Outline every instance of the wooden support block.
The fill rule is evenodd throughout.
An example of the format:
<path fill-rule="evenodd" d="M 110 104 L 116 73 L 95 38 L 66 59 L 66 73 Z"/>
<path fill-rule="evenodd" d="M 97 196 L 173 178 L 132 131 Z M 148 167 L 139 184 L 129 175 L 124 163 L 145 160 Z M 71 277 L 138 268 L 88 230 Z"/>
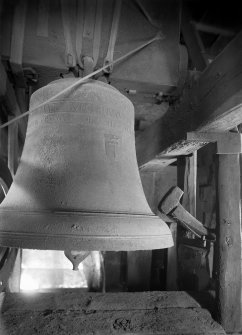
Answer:
<path fill-rule="evenodd" d="M 31 335 L 35 333 L 48 335 L 81 334 L 88 334 L 111 335 L 117 334 L 158 335 L 180 335 L 184 334 L 195 335 L 226 335 L 221 326 L 214 321 L 208 311 L 201 308 L 199 304 L 190 296 L 184 292 L 155 292 L 133 293 L 117 293 L 99 294 L 91 293 L 81 294 L 76 291 L 71 290 L 70 292 L 30 295 L 12 294 L 8 294 L 0 296 L 2 308 L 2 313 L 0 323 L 0 332 L 4 335 L 10 334 L 15 335 Z"/>
<path fill-rule="evenodd" d="M 169 308 L 199 308 L 200 306 L 198 302 L 185 292 L 172 292 L 158 291 L 134 293 L 121 292 L 115 293 L 96 293 L 84 292 L 79 289 L 62 289 L 58 292 L 44 293 L 37 293 L 33 295 L 28 295 L 21 293 L 5 293 L 0 294 L 0 309 L 2 313 L 14 313 L 31 310 L 35 311 L 56 310 L 61 307 L 64 310 L 70 310 L 77 311 L 82 310 L 86 312 L 97 311 L 101 311 L 138 310 L 152 310 L 156 308 L 160 309 Z"/>

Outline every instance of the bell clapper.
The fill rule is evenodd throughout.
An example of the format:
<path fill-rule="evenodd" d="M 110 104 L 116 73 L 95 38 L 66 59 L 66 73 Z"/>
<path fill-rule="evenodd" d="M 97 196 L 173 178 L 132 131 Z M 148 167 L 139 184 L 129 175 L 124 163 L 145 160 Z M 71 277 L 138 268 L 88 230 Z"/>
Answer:
<path fill-rule="evenodd" d="M 70 260 L 73 266 L 73 271 L 78 271 L 78 267 L 81 262 L 90 254 L 90 251 L 81 251 L 69 250 L 65 250 L 64 253 L 66 257 Z"/>

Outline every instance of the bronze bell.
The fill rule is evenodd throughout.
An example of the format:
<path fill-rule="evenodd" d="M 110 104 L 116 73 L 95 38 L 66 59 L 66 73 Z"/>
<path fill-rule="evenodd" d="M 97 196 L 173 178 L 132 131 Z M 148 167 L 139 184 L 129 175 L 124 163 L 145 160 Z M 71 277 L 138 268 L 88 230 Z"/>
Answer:
<path fill-rule="evenodd" d="M 6 197 L 0 207 L 0 245 L 5 246 L 36 249 L 71 250 L 133 250 L 167 248 L 173 245 L 172 236 L 166 223 L 152 213 L 147 203 L 142 187 L 136 159 L 134 131 L 134 108 L 131 102 L 115 88 L 98 81 L 90 80 L 65 93 L 59 98 L 30 114 L 25 143 L 20 163 L 13 183 Z M 30 108 L 37 106 L 73 83 L 77 78 L 57 80 L 38 90 L 31 97 Z"/>

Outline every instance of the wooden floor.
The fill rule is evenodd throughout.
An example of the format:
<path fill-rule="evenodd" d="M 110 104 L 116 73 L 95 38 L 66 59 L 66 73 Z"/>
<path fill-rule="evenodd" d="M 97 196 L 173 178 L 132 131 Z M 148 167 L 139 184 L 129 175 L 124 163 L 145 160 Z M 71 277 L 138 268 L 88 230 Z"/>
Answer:
<path fill-rule="evenodd" d="M 12 293 L 1 294 L 1 308 L 0 331 L 0 335 L 31 335 L 36 334 L 51 335 L 60 335 L 64 334 L 77 335 L 81 334 L 90 335 L 128 334 L 153 335 L 216 335 L 226 335 L 221 326 L 214 321 L 208 311 L 204 309 L 188 294 L 184 292 L 154 292 L 132 293 L 109 293 L 105 294 L 95 293 L 78 293 L 78 291 L 72 290 L 59 293 L 45 293 L 33 295 L 24 295 Z"/>

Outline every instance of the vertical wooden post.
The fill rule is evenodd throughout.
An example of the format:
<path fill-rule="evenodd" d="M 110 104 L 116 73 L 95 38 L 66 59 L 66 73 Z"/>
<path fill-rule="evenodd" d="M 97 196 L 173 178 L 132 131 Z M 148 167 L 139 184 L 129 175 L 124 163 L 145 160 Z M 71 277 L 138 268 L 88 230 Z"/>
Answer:
<path fill-rule="evenodd" d="M 177 179 L 178 177 L 177 185 L 184 191 L 184 195 L 182 200 L 182 204 L 184 208 L 188 210 L 192 215 L 196 217 L 196 203 L 197 181 L 197 151 L 192 156 L 182 157 L 178 158 L 177 172 L 178 174 Z M 193 276 L 189 275 L 191 270 L 184 267 L 184 251 L 185 249 L 187 253 L 187 248 L 179 241 L 185 237 L 185 233 L 183 228 L 178 225 L 177 230 L 177 272 L 178 270 L 177 279 L 177 284 L 179 289 L 194 289 L 193 287 L 194 283 Z M 193 238 L 193 233 L 186 233 L 186 236 L 189 237 Z M 193 250 L 189 248 L 191 255 L 193 254 Z"/>
<path fill-rule="evenodd" d="M 171 223 L 169 227 L 173 238 L 174 243 L 173 247 L 167 249 L 167 266 L 166 285 L 166 289 L 169 291 L 174 291 L 178 289 L 177 280 L 177 231 L 177 223 L 173 222 L 175 223 Z"/>
<path fill-rule="evenodd" d="M 199 133 L 190 133 L 189 139 L 216 142 L 217 148 L 217 217 L 216 232 L 217 240 L 215 246 L 215 258 L 214 266 L 216 266 L 216 280 L 217 318 L 227 332 L 232 333 L 238 332 L 242 330 L 241 285 L 241 187 L 240 156 L 242 152 L 242 138 L 241 134 L 232 132 L 218 133 L 213 133 L 209 132 L 205 133 L 197 132 Z"/>
<path fill-rule="evenodd" d="M 166 277 L 167 284 L 167 290 L 178 290 L 179 286 L 178 264 L 178 256 L 177 252 L 178 248 L 178 244 L 179 232 L 180 230 L 176 222 L 170 224 L 170 228 L 172 235 L 174 243 L 174 247 L 168 248 L 167 253 L 167 279 Z M 184 181 L 185 169 L 186 157 L 182 156 L 177 158 L 177 186 L 181 188 L 182 189 L 184 189 Z"/>
<path fill-rule="evenodd" d="M 218 154 L 218 160 L 217 183 L 217 200 L 218 204 L 217 219 L 217 281 L 217 294 L 218 320 L 227 332 L 237 332 L 242 330 L 241 320 L 242 316 L 241 303 L 241 195 L 240 154 Z"/>
<path fill-rule="evenodd" d="M 184 188 L 183 205 L 192 215 L 196 217 L 196 207 L 197 187 L 197 151 L 195 151 L 192 156 L 186 158 L 185 174 L 184 179 Z"/>

